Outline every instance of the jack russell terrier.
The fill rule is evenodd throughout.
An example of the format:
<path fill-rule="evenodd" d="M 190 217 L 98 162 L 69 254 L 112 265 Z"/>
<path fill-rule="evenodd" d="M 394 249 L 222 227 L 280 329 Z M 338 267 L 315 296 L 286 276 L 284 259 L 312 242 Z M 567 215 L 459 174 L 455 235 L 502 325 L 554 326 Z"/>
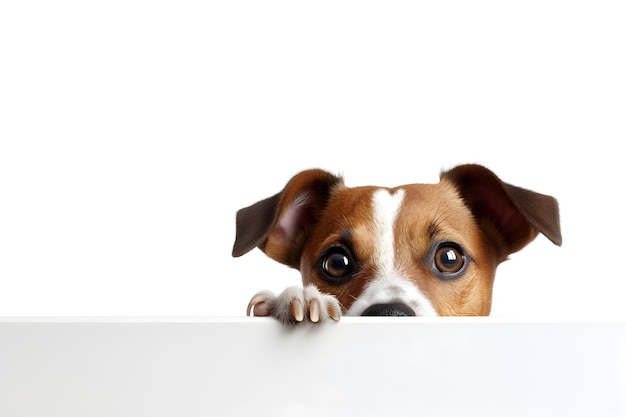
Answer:
<path fill-rule="evenodd" d="M 554 198 L 505 183 L 489 170 L 479 165 L 462 165 L 441 174 L 438 184 L 414 184 L 391 188 L 369 186 L 348 188 L 341 178 L 322 170 L 306 170 L 294 176 L 280 193 L 238 211 L 236 221 L 236 238 L 232 253 L 236 258 L 258 247 L 272 259 L 300 271 L 304 287 L 290 287 L 278 295 L 265 291 L 255 294 L 248 306 L 248 315 L 273 316 L 285 324 L 295 324 L 305 321 L 321 323 L 331 320 L 338 321 L 342 314 L 352 316 L 447 316 L 490 315 L 493 284 L 496 268 L 508 255 L 520 250 L 541 233 L 556 245 L 562 245 L 558 204 Z"/>

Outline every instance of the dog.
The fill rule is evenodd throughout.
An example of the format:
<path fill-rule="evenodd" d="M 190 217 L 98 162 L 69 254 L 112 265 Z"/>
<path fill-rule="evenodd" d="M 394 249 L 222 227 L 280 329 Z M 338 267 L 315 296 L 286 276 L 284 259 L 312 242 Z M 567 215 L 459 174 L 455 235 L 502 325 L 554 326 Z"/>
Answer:
<path fill-rule="evenodd" d="M 238 211 L 236 217 L 236 235 L 232 255 L 237 258 L 257 247 L 272 259 L 300 271 L 303 285 L 288 288 L 278 295 L 264 290 L 253 296 L 247 308 L 247 315 L 272 316 L 289 326 L 303 322 L 321 323 L 340 320 L 340 316 L 488 316 L 491 310 L 493 283 L 497 266 L 511 254 L 523 248 L 541 233 L 557 246 L 562 244 L 558 203 L 555 198 L 505 183 L 490 170 L 480 165 L 468 164 L 441 173 L 437 184 L 413 184 L 390 188 L 373 186 L 347 187 L 342 178 L 320 169 L 307 170 L 295 175 L 280 193 Z"/>

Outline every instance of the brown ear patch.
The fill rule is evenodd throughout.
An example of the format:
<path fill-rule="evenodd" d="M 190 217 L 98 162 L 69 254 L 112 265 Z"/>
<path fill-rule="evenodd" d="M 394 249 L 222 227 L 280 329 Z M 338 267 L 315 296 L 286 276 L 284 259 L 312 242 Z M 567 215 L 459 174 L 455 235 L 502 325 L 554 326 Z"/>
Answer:
<path fill-rule="evenodd" d="M 277 209 L 280 198 L 280 192 L 251 206 L 238 210 L 236 218 L 236 238 L 232 252 L 232 257 L 240 257 L 259 245 L 263 241 L 268 237 L 270 225 L 274 224 Z"/>
<path fill-rule="evenodd" d="M 297 268 L 303 244 L 315 224 L 318 220 L 334 187 L 342 183 L 341 178 L 320 169 L 314 169 L 301 172 L 292 178 L 281 192 L 269 198 L 242 209 L 237 214 L 237 225 L 236 238 L 233 250 L 233 256 L 241 256 L 255 247 L 261 248 L 268 256 L 286 265 Z"/>
<path fill-rule="evenodd" d="M 512 198 L 512 200 L 519 210 L 532 225 L 549 239 L 554 245 L 562 246 L 562 238 L 560 226 L 560 220 L 558 203 L 556 199 L 552 197 L 534 192 L 508 184 L 504 184 L 507 191 Z"/>
<path fill-rule="evenodd" d="M 441 174 L 441 179 L 452 182 L 480 225 L 484 232 L 488 235 L 503 257 L 520 250 L 541 233 L 558 246 L 562 243 L 560 227 L 558 201 L 552 197 L 504 183 L 492 172 L 486 168 L 479 165 L 462 165 Z"/>

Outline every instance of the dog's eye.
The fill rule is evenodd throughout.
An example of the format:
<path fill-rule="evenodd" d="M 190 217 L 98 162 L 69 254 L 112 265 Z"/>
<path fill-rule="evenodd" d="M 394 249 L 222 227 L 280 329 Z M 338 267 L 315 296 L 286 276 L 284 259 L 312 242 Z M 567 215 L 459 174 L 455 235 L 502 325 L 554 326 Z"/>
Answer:
<path fill-rule="evenodd" d="M 350 275 L 354 269 L 354 263 L 351 256 L 346 249 L 339 247 L 332 247 L 322 256 L 320 266 L 322 271 L 329 279 L 334 280 L 344 278 Z"/>
<path fill-rule="evenodd" d="M 439 246 L 435 253 L 434 264 L 438 271 L 444 274 L 454 274 L 462 270 L 465 264 L 465 256 L 458 245 L 450 243 L 444 243 Z"/>

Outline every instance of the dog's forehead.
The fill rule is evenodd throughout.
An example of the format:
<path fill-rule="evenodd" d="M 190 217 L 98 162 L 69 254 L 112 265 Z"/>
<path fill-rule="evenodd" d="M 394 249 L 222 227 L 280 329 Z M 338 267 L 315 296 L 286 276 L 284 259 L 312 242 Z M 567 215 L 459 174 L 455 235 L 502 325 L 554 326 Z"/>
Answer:
<path fill-rule="evenodd" d="M 419 212 L 436 216 L 452 216 L 471 217 L 470 211 L 454 186 L 446 182 L 442 182 L 435 184 L 412 184 L 399 187 L 393 190 L 402 190 L 404 194 L 403 205 L 403 209 L 408 212 Z"/>
<path fill-rule="evenodd" d="M 401 213 L 396 220 L 396 229 L 406 232 L 405 238 L 426 242 L 432 240 L 453 240 L 469 247 L 476 247 L 481 234 L 477 223 L 471 211 L 453 185 L 446 182 L 442 182 L 430 187 L 425 187 L 421 185 L 413 185 L 398 187 L 403 190 L 405 196 L 402 206 Z"/>
<path fill-rule="evenodd" d="M 412 238 L 418 241 L 428 241 L 436 231 L 444 237 L 452 238 L 460 234 L 477 229 L 471 213 L 454 187 L 445 181 L 435 184 L 412 184 L 399 186 L 394 188 L 371 186 L 349 188 L 344 186 L 336 189 L 329 200 L 317 231 L 321 240 L 328 241 L 338 238 L 340 234 L 345 236 L 350 234 L 363 237 L 370 235 L 376 227 L 377 222 L 389 220 L 391 227 L 400 233 L 407 234 L 406 239 Z"/>
<path fill-rule="evenodd" d="M 371 214 L 373 206 L 376 202 L 376 195 L 381 196 L 388 195 L 393 196 L 401 192 L 402 196 L 399 202 L 403 207 L 414 209 L 421 208 L 428 210 L 443 204 L 456 203 L 461 202 L 454 187 L 447 183 L 442 182 L 435 184 L 411 184 L 398 186 L 393 188 L 377 186 L 347 187 L 343 186 L 335 189 L 328 203 L 327 208 L 335 213 L 339 211 L 347 215 L 364 216 Z M 347 207 L 351 210 L 346 211 Z"/>

